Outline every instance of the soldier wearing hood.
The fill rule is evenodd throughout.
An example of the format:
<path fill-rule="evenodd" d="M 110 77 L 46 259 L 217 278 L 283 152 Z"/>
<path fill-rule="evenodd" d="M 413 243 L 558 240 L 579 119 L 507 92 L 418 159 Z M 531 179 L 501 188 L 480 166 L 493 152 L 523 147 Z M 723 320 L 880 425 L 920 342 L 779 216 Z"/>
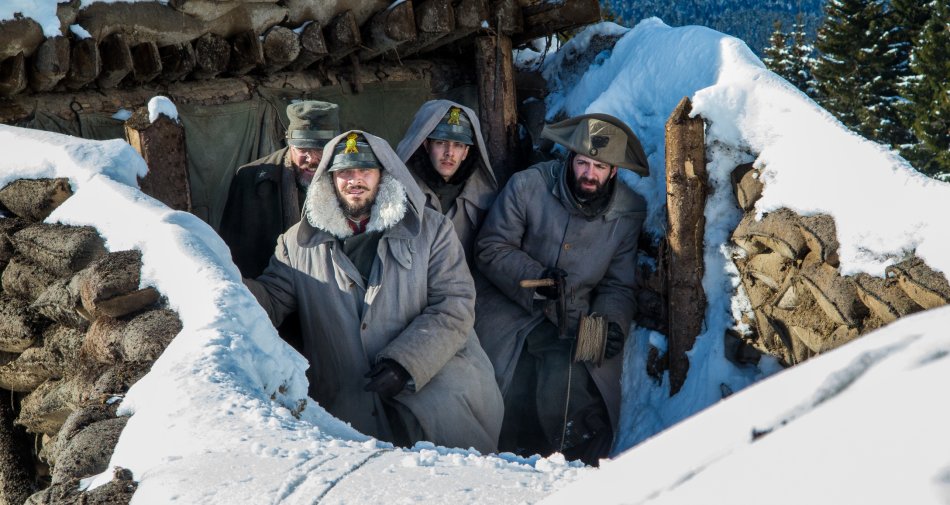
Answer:
<path fill-rule="evenodd" d="M 409 168 L 416 182 L 425 195 L 427 205 L 450 218 L 470 262 L 476 234 L 498 190 L 498 185 L 489 160 L 477 117 L 472 109 L 447 100 L 433 100 L 423 104 L 396 150 L 400 158 Z"/>
<path fill-rule="evenodd" d="M 542 162 L 514 175 L 498 196 L 476 240 L 476 265 L 487 282 L 479 279 L 476 330 L 491 360 L 505 400 L 505 417 L 499 449 L 524 454 L 562 452 L 566 457 L 595 465 L 610 452 L 619 420 L 621 351 L 631 327 L 635 306 L 634 286 L 638 237 L 646 214 L 646 201 L 618 179 L 618 170 L 627 169 L 647 176 L 647 160 L 637 137 L 621 120 L 605 114 L 588 114 L 546 126 L 541 135 L 569 149 L 568 159 Z M 550 280 L 553 285 L 530 288 L 522 287 L 521 280 Z M 600 347 L 585 355 L 589 342 L 599 342 Z"/>
<path fill-rule="evenodd" d="M 331 140 L 306 195 L 303 219 L 279 237 L 273 257 L 263 275 L 246 283 L 275 324 L 297 310 L 302 328 L 304 354 L 310 361 L 310 395 L 328 411 L 364 433 L 406 447 L 424 439 L 444 446 L 473 447 L 483 452 L 496 452 L 503 411 L 502 400 L 488 359 L 473 332 L 474 286 L 463 251 L 448 218 L 425 206 L 424 198 L 405 166 L 383 139 L 355 129 Z"/>
<path fill-rule="evenodd" d="M 287 146 L 265 157 L 239 167 L 232 180 L 220 227 L 220 234 L 231 250 L 233 260 L 244 277 L 254 277 L 260 274 L 267 265 L 278 236 L 300 220 L 303 197 L 316 169 L 322 158 L 324 145 L 340 132 L 339 109 L 336 104 L 317 101 L 304 101 L 288 105 L 286 110 L 289 121 L 286 137 Z"/>

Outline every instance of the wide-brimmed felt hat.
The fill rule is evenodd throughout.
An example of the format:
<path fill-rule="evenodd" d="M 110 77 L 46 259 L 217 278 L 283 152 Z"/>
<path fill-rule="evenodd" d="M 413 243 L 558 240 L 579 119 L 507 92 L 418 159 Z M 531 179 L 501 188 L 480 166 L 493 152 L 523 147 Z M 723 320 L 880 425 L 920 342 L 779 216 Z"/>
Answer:
<path fill-rule="evenodd" d="M 363 135 L 353 132 L 347 135 L 345 140 L 337 143 L 333 148 L 333 158 L 327 171 L 331 172 L 353 168 L 366 169 L 382 169 L 382 165 Z"/>
<path fill-rule="evenodd" d="M 428 136 L 429 139 L 443 140 L 460 142 L 469 145 L 474 145 L 474 134 L 472 123 L 462 109 L 452 106 L 447 110 L 445 114 Z"/>
<path fill-rule="evenodd" d="M 627 168 L 643 176 L 649 175 L 649 168 L 647 159 L 639 140 L 632 130 L 621 120 L 608 114 L 598 113 L 590 113 L 570 118 L 563 121 L 545 126 L 541 133 L 541 137 L 551 140 L 564 146 L 576 153 L 610 165 Z"/>
<path fill-rule="evenodd" d="M 328 141 L 340 133 L 339 108 L 337 104 L 319 101 L 302 101 L 288 105 L 286 112 L 289 120 L 289 124 L 286 134 L 286 138 L 288 145 L 300 148 L 323 148 Z"/>

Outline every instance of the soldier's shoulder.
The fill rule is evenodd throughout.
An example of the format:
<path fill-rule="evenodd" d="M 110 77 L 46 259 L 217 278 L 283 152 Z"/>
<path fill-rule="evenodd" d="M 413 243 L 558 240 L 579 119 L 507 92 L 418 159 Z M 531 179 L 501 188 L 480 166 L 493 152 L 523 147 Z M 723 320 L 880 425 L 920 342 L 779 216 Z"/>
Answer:
<path fill-rule="evenodd" d="M 523 170 L 515 173 L 510 179 L 508 184 L 513 185 L 530 186 L 540 184 L 546 185 L 556 177 L 556 172 L 561 163 L 559 160 L 550 160 L 533 164 Z"/>
<path fill-rule="evenodd" d="M 646 213 L 647 209 L 647 203 L 646 199 L 623 181 L 617 181 L 614 205 L 613 206 L 615 211 L 623 213 Z"/>

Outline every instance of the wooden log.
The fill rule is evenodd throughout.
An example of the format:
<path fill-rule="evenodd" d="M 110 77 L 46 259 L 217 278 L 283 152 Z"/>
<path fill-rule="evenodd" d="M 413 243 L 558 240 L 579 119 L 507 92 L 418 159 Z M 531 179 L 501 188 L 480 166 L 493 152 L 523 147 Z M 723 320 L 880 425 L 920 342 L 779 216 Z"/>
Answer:
<path fill-rule="evenodd" d="M 500 34 L 494 37 L 485 36 L 476 38 L 476 63 L 479 99 L 479 120 L 490 159 L 500 186 L 512 175 L 505 171 L 519 165 L 517 154 L 518 137 L 516 92 L 515 90 L 511 38 Z"/>
<path fill-rule="evenodd" d="M 192 76 L 196 79 L 210 79 L 227 70 L 230 61 L 231 49 L 230 43 L 222 37 L 209 33 L 207 33 L 196 40 L 194 47 L 195 53 L 195 68 Z"/>
<path fill-rule="evenodd" d="M 415 17 L 411 2 L 403 2 L 376 14 L 364 27 L 363 35 L 365 48 L 360 51 L 359 55 L 361 59 L 368 60 L 388 51 L 394 50 L 402 44 L 415 39 L 416 35 Z"/>
<path fill-rule="evenodd" d="M 196 56 L 194 47 L 189 43 L 183 43 L 160 47 L 159 52 L 161 60 L 162 70 L 161 80 L 165 82 L 174 82 L 182 79 L 194 70 L 196 66 Z"/>
<path fill-rule="evenodd" d="M 573 0 L 561 2 L 544 2 L 525 7 L 523 11 L 524 19 L 524 31 L 517 36 L 518 41 L 526 41 L 560 31 L 597 22 L 601 19 L 600 5 L 598 0 Z"/>
<path fill-rule="evenodd" d="M 352 53 L 357 50 L 362 42 L 358 24 L 352 11 L 347 10 L 332 19 L 325 29 L 325 38 L 328 47 L 330 59 L 335 62 Z"/>
<path fill-rule="evenodd" d="M 32 55 L 37 48 L 41 45 L 44 40 L 44 36 L 42 28 L 37 22 L 29 18 L 21 18 L 3 21 L 0 21 L 0 61 L 21 54 L 28 56 Z"/>
<path fill-rule="evenodd" d="M 285 24 L 289 26 L 298 26 L 308 21 L 316 21 L 324 24 L 336 16 L 347 10 L 351 11 L 356 21 L 357 25 L 362 26 L 375 14 L 391 5 L 394 0 L 362 0 L 358 1 L 346 0 L 282 0 L 281 2 L 287 9 L 287 20 Z"/>
<path fill-rule="evenodd" d="M 480 30 L 488 29 L 489 8 L 487 0 L 462 0 L 451 5 L 452 15 L 454 19 L 453 28 L 447 33 L 442 36 L 433 38 L 418 45 L 415 52 L 420 53 L 425 53 L 467 37 Z"/>
<path fill-rule="evenodd" d="M 264 35 L 262 46 L 264 58 L 264 72 L 271 73 L 281 70 L 297 59 L 301 51 L 301 45 L 299 36 L 290 29 L 282 26 L 275 26 L 268 30 Z"/>
<path fill-rule="evenodd" d="M 0 63 L 0 96 L 11 96 L 19 93 L 27 88 L 28 82 L 26 68 L 26 59 L 22 52 L 1 62 Z"/>
<path fill-rule="evenodd" d="M 31 89 L 36 92 L 44 92 L 52 90 L 59 82 L 65 78 L 70 66 L 70 46 L 69 41 L 66 37 L 59 36 L 46 39 L 38 48 L 34 54 L 29 69 L 30 76 L 29 83 Z"/>
<path fill-rule="evenodd" d="M 290 70 L 295 71 L 303 70 L 326 57 L 329 53 L 326 42 L 323 35 L 323 30 L 319 23 L 315 22 L 309 22 L 300 31 L 300 40 L 301 48 L 300 53 L 297 58 L 289 67 Z"/>
<path fill-rule="evenodd" d="M 210 30 L 205 23 L 170 7 L 156 2 L 112 2 L 108 3 L 93 3 L 82 8 L 75 21 L 99 40 L 103 40 L 114 34 L 123 34 L 128 44 L 133 45 L 149 41 L 154 42 L 160 46 L 183 43 L 193 40 Z"/>
<path fill-rule="evenodd" d="M 121 33 L 114 33 L 103 40 L 99 47 L 102 60 L 102 69 L 96 80 L 97 85 L 101 89 L 115 88 L 133 69 L 133 64 L 131 52 L 127 37 Z"/>
<path fill-rule="evenodd" d="M 73 42 L 70 53 L 70 65 L 64 83 L 67 88 L 73 90 L 79 89 L 94 81 L 101 71 L 102 63 L 98 45 L 95 39 L 91 38 L 87 38 Z"/>
<path fill-rule="evenodd" d="M 455 28 L 455 14 L 451 0 L 424 0 L 413 6 L 417 32 L 414 41 L 401 45 L 398 49 L 398 57 L 403 58 L 417 53 L 424 48 L 434 44 L 440 39 L 449 35 Z"/>
<path fill-rule="evenodd" d="M 125 123 L 125 138 L 147 163 L 149 171 L 145 177 L 139 181 L 143 192 L 161 201 L 173 209 L 191 212 L 191 206 L 189 176 L 188 172 L 184 130 L 180 123 L 161 114 L 154 122 L 150 122 L 147 108 L 141 107 Z"/>
<path fill-rule="evenodd" d="M 228 73 L 234 76 L 242 76 L 255 69 L 264 62 L 263 49 L 260 39 L 255 31 L 246 31 L 233 37 L 230 41 L 230 48 L 231 52 L 228 67 Z"/>
<path fill-rule="evenodd" d="M 705 225 L 704 213 L 707 194 L 708 180 L 705 157 L 704 124 L 701 117 L 690 118 L 691 102 L 685 96 L 674 110 L 666 124 L 666 170 L 668 229 L 667 233 L 669 308 L 670 395 L 676 394 L 686 379 L 689 363 L 686 353 L 691 349 L 702 329 L 707 301 L 702 284 L 704 273 L 703 249 Z"/>
<path fill-rule="evenodd" d="M 522 9 L 517 0 L 500 0 L 493 3 L 489 21 L 496 30 L 504 34 L 510 36 L 522 32 L 524 28 L 524 18 Z"/>
<path fill-rule="evenodd" d="M 282 23 L 287 19 L 288 9 L 276 3 L 251 2 L 243 4 L 229 11 L 217 18 L 204 24 L 206 30 L 226 38 L 231 38 L 245 32 L 252 31 L 257 34 L 263 33 L 272 27 Z"/>
<path fill-rule="evenodd" d="M 152 80 L 162 73 L 162 67 L 161 56 L 157 45 L 153 42 L 145 42 L 132 47 L 131 52 L 133 64 L 132 74 L 132 78 L 135 82 L 140 83 L 148 82 Z"/>

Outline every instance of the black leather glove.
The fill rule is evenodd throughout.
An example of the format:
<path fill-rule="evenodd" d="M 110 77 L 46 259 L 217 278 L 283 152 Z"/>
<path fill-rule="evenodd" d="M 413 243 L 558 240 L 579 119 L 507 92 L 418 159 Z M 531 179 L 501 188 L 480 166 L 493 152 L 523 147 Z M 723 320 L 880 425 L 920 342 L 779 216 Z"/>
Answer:
<path fill-rule="evenodd" d="M 562 269 L 554 267 L 556 268 L 547 268 L 542 272 L 541 277 L 543 279 L 552 279 L 556 281 L 554 285 L 537 287 L 535 291 L 538 295 L 550 300 L 556 300 L 559 298 L 560 292 L 559 286 L 563 284 L 562 280 L 568 276 L 567 272 Z"/>
<path fill-rule="evenodd" d="M 368 384 L 364 387 L 364 391 L 370 392 L 374 392 L 385 398 L 390 398 L 401 392 L 411 378 L 410 374 L 404 367 L 394 360 L 390 359 L 383 359 L 372 368 L 364 377 L 369 378 Z"/>
<path fill-rule="evenodd" d="M 605 346 L 605 359 L 609 359 L 620 353 L 623 349 L 626 337 L 618 323 L 610 322 L 608 326 L 607 336 Z"/>

